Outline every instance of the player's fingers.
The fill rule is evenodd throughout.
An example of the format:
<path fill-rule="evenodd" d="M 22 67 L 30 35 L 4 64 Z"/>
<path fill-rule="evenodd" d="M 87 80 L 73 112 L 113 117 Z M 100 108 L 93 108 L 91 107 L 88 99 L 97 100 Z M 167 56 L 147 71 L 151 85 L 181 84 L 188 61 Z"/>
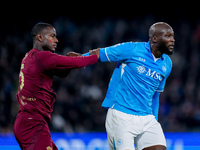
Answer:
<path fill-rule="evenodd" d="M 99 49 L 94 49 L 96 50 L 91 50 L 89 51 L 90 55 L 97 55 L 99 59 Z"/>

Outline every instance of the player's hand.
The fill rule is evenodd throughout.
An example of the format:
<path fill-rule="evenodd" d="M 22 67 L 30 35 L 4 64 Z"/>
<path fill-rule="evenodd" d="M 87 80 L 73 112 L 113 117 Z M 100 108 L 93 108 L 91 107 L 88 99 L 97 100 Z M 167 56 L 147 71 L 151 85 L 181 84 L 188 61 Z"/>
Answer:
<path fill-rule="evenodd" d="M 68 52 L 66 56 L 75 56 L 73 57 L 78 56 L 82 56 L 82 54 L 74 52 Z"/>
<path fill-rule="evenodd" d="M 89 51 L 90 55 L 97 55 L 97 56 L 99 60 L 99 52 L 100 48 L 96 48 L 98 49 L 91 50 Z"/>

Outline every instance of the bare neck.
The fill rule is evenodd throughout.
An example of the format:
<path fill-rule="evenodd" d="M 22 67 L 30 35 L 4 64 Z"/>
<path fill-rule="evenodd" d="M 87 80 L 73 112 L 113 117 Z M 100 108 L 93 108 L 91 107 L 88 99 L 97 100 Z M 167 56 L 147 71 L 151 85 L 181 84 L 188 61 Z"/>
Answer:
<path fill-rule="evenodd" d="M 38 49 L 36 50 L 43 51 L 44 50 L 42 46 L 39 44 L 36 43 L 36 41 L 33 45 L 33 48 Z"/>
<path fill-rule="evenodd" d="M 156 57 L 154 58 L 161 58 L 161 57 L 163 53 L 157 48 L 157 44 L 155 43 L 150 42 L 151 50 L 152 54 Z"/>

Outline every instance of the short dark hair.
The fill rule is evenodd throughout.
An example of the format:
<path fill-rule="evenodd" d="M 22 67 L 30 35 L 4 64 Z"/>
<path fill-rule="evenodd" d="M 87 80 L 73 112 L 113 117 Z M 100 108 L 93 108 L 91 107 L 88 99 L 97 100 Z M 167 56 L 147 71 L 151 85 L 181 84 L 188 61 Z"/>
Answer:
<path fill-rule="evenodd" d="M 50 24 L 41 22 L 39 23 L 37 23 L 33 28 L 31 32 L 31 35 L 33 39 L 34 40 L 36 39 L 34 38 L 38 35 L 37 34 L 41 33 L 44 29 L 48 27 L 52 27 L 52 28 L 54 27 Z"/>

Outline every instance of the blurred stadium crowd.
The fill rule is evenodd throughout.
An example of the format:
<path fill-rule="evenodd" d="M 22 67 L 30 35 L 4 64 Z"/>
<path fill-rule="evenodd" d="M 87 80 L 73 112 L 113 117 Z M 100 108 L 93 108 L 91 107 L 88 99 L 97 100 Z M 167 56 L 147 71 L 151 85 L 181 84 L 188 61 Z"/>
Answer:
<path fill-rule="evenodd" d="M 173 64 L 173 70 L 167 81 L 164 93 L 161 94 L 160 99 L 159 120 L 165 132 L 200 131 L 200 50 L 200 23 L 196 22 L 192 24 L 186 20 L 184 21 L 174 22 L 168 23 L 174 28 L 176 41 L 175 52 L 171 57 Z M 67 78 L 61 79 L 55 76 L 53 89 L 57 94 L 57 98 L 52 116 L 52 121 L 50 124 L 50 130 L 57 132 L 82 132 L 105 131 L 104 123 L 106 116 L 106 110 L 100 106 L 106 94 L 108 84 L 113 70 L 116 64 L 114 63 L 98 63 L 92 66 L 89 66 L 83 69 L 74 69 Z M 157 21 L 153 16 L 147 16 L 143 18 L 134 18 L 130 19 L 114 18 L 94 19 L 78 22 L 63 16 L 55 19 L 49 23 L 53 24 L 57 31 L 58 43 L 57 53 L 65 55 L 70 51 L 84 53 L 92 49 L 100 47 L 104 47 L 123 42 L 134 41 L 148 41 L 148 30 L 151 25 Z M 14 122 L 18 109 L 18 105 L 15 96 L 18 86 L 18 78 L 21 61 L 27 51 L 32 48 L 32 41 L 30 31 L 34 24 L 29 23 L 25 29 L 22 27 L 11 32 L 5 32 L 4 29 L 0 29 L 1 38 L 0 39 L 0 128 L 0 133 L 12 132 Z"/>

